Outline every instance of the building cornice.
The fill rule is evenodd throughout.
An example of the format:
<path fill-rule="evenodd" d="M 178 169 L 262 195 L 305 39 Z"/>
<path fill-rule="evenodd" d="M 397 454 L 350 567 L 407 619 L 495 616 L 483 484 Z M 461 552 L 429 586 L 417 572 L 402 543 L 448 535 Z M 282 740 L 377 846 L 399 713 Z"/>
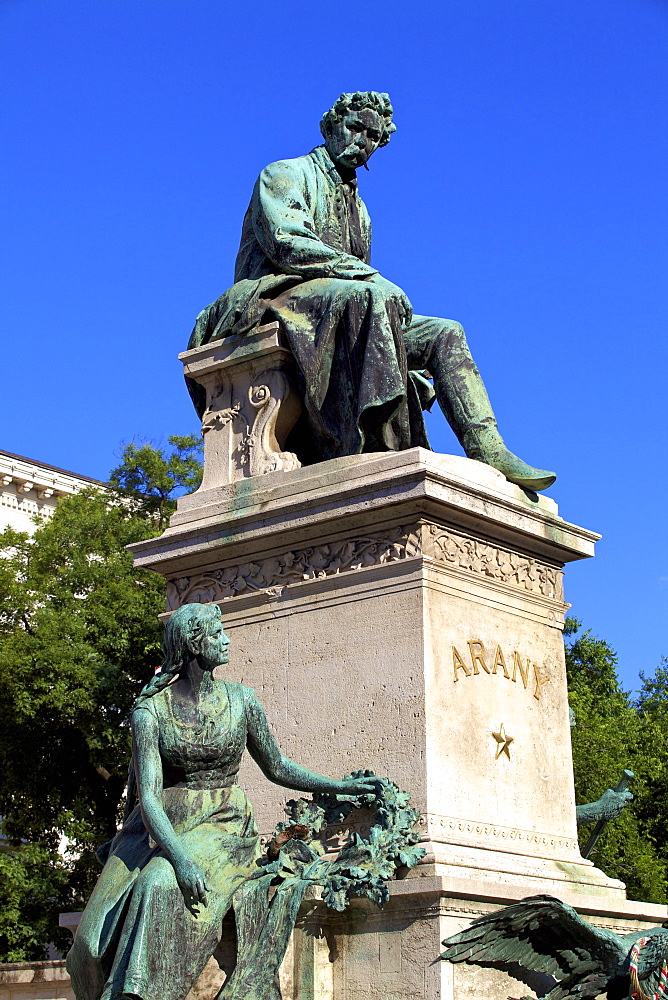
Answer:
<path fill-rule="evenodd" d="M 106 488 L 108 484 L 98 480 L 71 472 L 60 468 L 0 449 L 0 475 L 6 477 L 10 475 L 20 482 L 28 482 L 57 484 L 62 493 L 77 492 L 85 484 Z"/>
<path fill-rule="evenodd" d="M 61 497 L 75 494 L 87 487 L 109 488 L 106 483 L 18 455 L 0 449 L 0 506 L 7 510 L 10 523 L 22 530 L 34 530 L 31 526 L 31 519 L 38 514 L 48 517 L 52 514 L 56 503 Z M 0 531 L 7 521 L 4 516 L 0 515 Z"/>

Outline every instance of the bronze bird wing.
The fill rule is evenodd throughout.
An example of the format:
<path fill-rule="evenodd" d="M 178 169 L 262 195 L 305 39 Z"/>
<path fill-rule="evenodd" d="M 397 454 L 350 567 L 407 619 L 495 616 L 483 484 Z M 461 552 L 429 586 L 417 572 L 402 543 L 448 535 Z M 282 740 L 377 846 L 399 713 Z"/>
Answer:
<path fill-rule="evenodd" d="M 612 974 L 624 962 L 628 950 L 620 936 L 609 931 L 598 929 L 586 922 L 573 908 L 550 896 L 542 895 L 528 898 L 477 919 L 465 930 L 443 941 L 445 949 L 440 957 L 449 961 L 506 966 L 517 964 L 527 969 L 563 979 L 585 977 L 595 973 Z"/>

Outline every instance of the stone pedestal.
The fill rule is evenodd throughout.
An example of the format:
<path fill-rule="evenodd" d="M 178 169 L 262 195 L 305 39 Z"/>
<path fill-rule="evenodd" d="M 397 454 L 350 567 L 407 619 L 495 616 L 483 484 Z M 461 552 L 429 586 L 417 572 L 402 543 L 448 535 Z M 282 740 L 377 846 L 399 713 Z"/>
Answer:
<path fill-rule="evenodd" d="M 198 384 L 204 392 L 206 405 L 202 423 L 204 442 L 204 476 L 202 486 L 204 491 L 219 485 L 276 471 L 299 468 L 300 464 L 295 454 L 283 450 L 286 439 L 301 411 L 300 399 L 294 388 L 294 362 L 290 351 L 282 344 L 278 322 L 259 327 L 246 337 L 226 338 L 180 354 L 186 378 Z"/>
<path fill-rule="evenodd" d="M 210 486 L 182 499 L 163 536 L 133 545 L 137 565 L 167 576 L 169 611 L 188 601 L 219 602 L 232 644 L 228 676 L 255 688 L 285 753 L 319 772 L 335 776 L 366 766 L 410 792 L 420 812 L 425 861 L 392 887 L 391 902 L 383 913 L 359 901 L 344 915 L 331 914 L 315 898 L 307 907 L 282 973 L 287 997 L 482 997 L 506 1000 L 509 978 L 469 967 L 431 966 L 443 938 L 486 909 L 542 891 L 554 894 L 612 926 L 631 928 L 665 920 L 666 909 L 627 902 L 623 886 L 580 857 L 577 841 L 564 655 L 562 569 L 565 563 L 592 555 L 596 534 L 562 521 L 552 500 L 524 492 L 487 465 L 414 448 L 405 452 L 366 455 Z M 250 760 L 239 777 L 254 803 L 261 833 L 271 832 L 290 793 L 268 783 Z"/>

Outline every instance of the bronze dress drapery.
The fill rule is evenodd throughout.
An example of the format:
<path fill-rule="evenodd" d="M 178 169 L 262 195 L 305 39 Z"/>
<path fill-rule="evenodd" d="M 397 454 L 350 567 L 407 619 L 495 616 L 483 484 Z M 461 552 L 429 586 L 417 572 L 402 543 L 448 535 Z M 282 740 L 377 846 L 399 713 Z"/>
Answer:
<path fill-rule="evenodd" d="M 231 904 L 232 895 L 254 870 L 260 848 L 252 808 L 236 778 L 246 741 L 246 716 L 254 702 L 254 693 L 240 684 L 215 681 L 214 698 L 208 699 L 204 724 L 197 728 L 182 721 L 174 707 L 170 686 L 142 702 L 134 711 L 150 711 L 157 720 L 164 778 L 163 807 L 186 851 L 207 875 L 208 905 L 189 909 L 177 884 L 172 865 L 160 847 L 151 841 L 137 805 L 111 844 L 108 860 L 88 903 L 66 962 L 78 1000 L 108 1000 L 120 994 L 131 994 L 146 1000 L 184 1000 L 220 940 L 223 917 Z"/>

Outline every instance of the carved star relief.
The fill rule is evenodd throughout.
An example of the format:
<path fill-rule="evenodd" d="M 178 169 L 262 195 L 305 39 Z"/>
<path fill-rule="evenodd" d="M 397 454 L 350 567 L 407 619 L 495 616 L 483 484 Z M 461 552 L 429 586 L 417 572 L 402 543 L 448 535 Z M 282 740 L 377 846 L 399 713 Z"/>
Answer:
<path fill-rule="evenodd" d="M 510 745 L 514 742 L 514 738 L 506 734 L 503 722 L 498 732 L 492 732 L 493 737 L 497 743 L 497 747 L 495 757 L 496 761 L 502 753 L 510 760 Z"/>

